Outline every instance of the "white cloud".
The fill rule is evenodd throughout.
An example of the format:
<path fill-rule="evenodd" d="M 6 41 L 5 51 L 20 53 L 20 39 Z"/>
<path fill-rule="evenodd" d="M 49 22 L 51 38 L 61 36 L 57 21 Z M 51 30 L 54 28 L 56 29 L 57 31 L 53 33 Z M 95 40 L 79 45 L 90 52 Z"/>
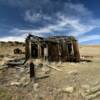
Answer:
<path fill-rule="evenodd" d="M 25 19 L 27 21 L 32 22 L 37 21 L 41 18 L 41 14 L 37 13 L 38 14 L 31 14 L 30 10 L 29 10 L 27 11 L 26 11 L 24 20 Z"/>
<path fill-rule="evenodd" d="M 31 33 L 34 35 L 38 36 L 42 36 L 42 37 L 47 35 L 49 32 L 50 34 L 49 35 L 58 35 L 56 34 L 58 33 L 54 34 L 54 31 L 61 31 L 66 30 L 67 31 L 68 30 L 67 27 L 69 24 L 71 28 L 70 35 L 76 36 L 77 37 L 86 33 L 87 32 L 91 31 L 92 29 L 96 28 L 97 24 L 96 26 L 95 23 L 90 24 L 92 25 L 86 24 L 84 24 L 80 23 L 80 20 L 76 19 L 67 18 L 63 16 L 60 16 L 60 19 L 57 24 L 53 25 L 49 25 L 45 27 L 38 29 L 30 29 L 32 30 L 28 29 L 23 29 L 25 30 L 21 29 L 17 29 L 17 28 L 11 30 L 10 32 L 15 33 L 17 34 L 15 35 L 19 35 L 23 38 L 25 38 L 26 34 Z M 95 37 L 90 36 L 92 37 L 80 38 L 79 42 L 87 41 L 91 39 L 95 39 L 99 37 L 97 36 L 93 36 Z M 66 32 L 65 35 L 67 34 Z M 98 26 L 99 28 L 99 25 Z"/>
<path fill-rule="evenodd" d="M 24 8 L 28 7 L 32 5 L 32 3 L 30 3 L 34 0 L 0 0 L 1 5 L 2 4 L 11 6 L 16 7 L 23 7 L 21 8 L 25 7 Z"/>
<path fill-rule="evenodd" d="M 42 20 L 51 20 L 51 17 L 46 15 L 43 15 L 41 12 L 41 11 L 38 13 L 34 13 L 29 10 L 28 9 L 25 13 L 25 15 L 24 20 L 27 21 L 32 22 L 30 23 L 36 22 Z"/>
<path fill-rule="evenodd" d="M 11 41 L 15 41 L 24 42 L 25 41 L 25 37 L 20 36 L 22 37 L 18 36 L 8 36 L 0 38 L 0 41 L 5 41 L 6 42 Z"/>
<path fill-rule="evenodd" d="M 48 1 L 46 5 L 43 5 L 42 4 L 42 3 L 38 3 L 38 7 L 36 4 L 35 7 L 32 8 L 27 10 L 25 13 L 24 17 L 25 21 L 28 21 L 32 23 L 35 21 L 46 20 L 51 20 L 52 18 L 52 21 L 56 21 L 59 20 L 54 18 L 59 18 L 59 14 L 69 18 L 77 18 L 75 19 L 79 18 L 77 19 L 84 18 L 82 19 L 86 18 L 87 20 L 88 16 L 90 19 L 92 15 L 92 12 L 87 9 L 84 5 L 79 3 L 80 4 L 74 4 L 70 2 L 71 3 L 65 2 L 67 3 L 64 3 L 63 7 L 59 6 L 62 5 L 58 2 L 57 1 L 58 5 L 55 4 L 57 3 L 52 2 L 49 0 L 46 1 Z M 44 8 L 46 6 L 47 6 L 47 9 L 45 8 L 46 12 L 44 13 L 42 12 L 45 12 L 41 9 Z M 46 0 L 43 0 L 43 2 L 45 4 Z M 55 9 L 58 9 L 56 12 L 55 13 Z M 49 5 L 50 7 L 52 8 L 48 9 Z M 40 10 L 35 10 L 36 8 Z M 57 6 L 57 8 L 55 7 Z"/>
<path fill-rule="evenodd" d="M 24 18 L 25 21 L 31 22 L 31 24 L 35 25 L 34 23 L 35 21 L 38 25 L 42 19 L 42 21 L 51 20 L 53 23 L 55 20 L 56 24 L 48 24 L 44 26 L 46 27 L 42 27 L 37 29 L 28 29 L 14 28 L 11 30 L 10 31 L 11 33 L 15 33 L 15 36 L 11 36 L 2 38 L 0 40 L 10 40 L 15 41 L 13 40 L 23 41 L 26 36 L 26 34 L 31 33 L 34 35 L 41 36 L 46 36 L 46 34 L 51 33 L 48 35 L 56 35 L 58 34 L 53 32 L 55 31 L 60 32 L 65 31 L 69 33 L 71 33 L 69 34 L 77 37 L 85 34 L 85 33 L 90 31 L 96 28 L 96 27 L 100 27 L 100 20 L 98 19 L 96 19 L 92 18 L 92 12 L 87 9 L 83 4 L 78 4 L 66 3 L 65 3 L 63 8 L 62 6 L 62 10 L 60 10 L 57 12 L 55 13 L 53 10 L 55 9 L 49 9 L 50 10 L 51 10 L 53 14 L 47 16 L 47 12 L 46 14 L 42 12 L 42 9 L 40 8 L 45 6 L 44 4 L 44 6 L 40 6 L 40 3 L 39 5 L 35 5 L 36 8 L 40 7 L 39 10 L 34 12 L 34 7 L 31 9 L 26 10 Z M 80 37 L 79 42 L 81 42 L 87 41 L 100 38 L 99 36 L 95 35 L 93 36 L 89 36 L 85 38 L 81 38 Z M 54 5 L 46 5 L 47 7 L 47 9 L 46 9 L 48 12 L 49 13 L 48 9 L 49 7 L 50 6 L 56 6 Z M 51 1 L 49 0 L 44 0 L 45 2 L 48 1 L 47 3 Z M 21 4 L 22 3 L 18 0 L 17 4 L 19 1 L 20 3 L 18 4 Z M 23 0 L 22 0 L 23 2 L 25 1 Z M 26 2 L 28 1 L 26 0 L 25 0 Z M 67 34 L 66 32 L 65 35 Z M 14 0 L 10 0 L 12 1 Z M 23 4 L 24 6 L 24 3 Z"/>
<path fill-rule="evenodd" d="M 92 17 L 92 12 L 87 9 L 83 4 L 77 4 L 67 3 L 66 6 L 67 6 L 71 9 L 75 11 L 81 15 L 84 16 L 88 16 L 88 14 L 90 18 L 90 14 Z"/>
<path fill-rule="evenodd" d="M 31 22 L 31 23 L 35 22 L 39 23 L 39 19 L 40 21 L 42 16 L 42 18 L 44 17 L 48 19 L 52 19 L 52 21 L 55 21 L 56 23 L 57 24 L 47 25 L 46 26 L 46 27 L 41 28 L 37 30 L 31 30 L 32 32 L 41 33 L 39 34 L 43 33 L 47 33 L 50 32 L 48 33 L 52 32 L 51 33 L 55 31 L 60 31 L 60 32 L 65 30 L 65 31 L 69 32 L 67 31 L 70 30 L 69 33 L 70 31 L 70 35 L 77 36 L 82 35 L 86 32 L 88 32 L 95 28 L 96 26 L 97 28 L 96 22 L 97 24 L 97 20 L 95 23 L 95 20 L 90 16 L 92 16 L 92 12 L 90 11 L 86 8 L 85 8 L 83 4 L 79 4 L 65 3 L 64 8 L 63 7 L 64 12 L 60 11 L 56 13 L 55 14 L 56 17 L 57 15 L 58 19 L 53 19 L 53 18 L 54 16 L 49 17 L 44 14 L 44 16 L 41 12 L 39 13 L 35 13 L 33 12 L 32 14 L 30 10 L 26 11 L 25 16 L 25 20 Z M 85 17 L 85 22 L 82 22 L 82 19 L 83 21 Z M 69 12 L 72 11 L 72 13 Z M 73 14 L 74 13 L 76 14 Z M 89 21 L 86 21 L 87 20 Z"/>
<path fill-rule="evenodd" d="M 100 41 L 100 35 L 90 35 L 92 36 L 87 36 L 82 39 L 83 38 L 79 39 L 80 44 L 81 43 L 86 42 L 86 41 L 97 40 L 99 39 Z"/>

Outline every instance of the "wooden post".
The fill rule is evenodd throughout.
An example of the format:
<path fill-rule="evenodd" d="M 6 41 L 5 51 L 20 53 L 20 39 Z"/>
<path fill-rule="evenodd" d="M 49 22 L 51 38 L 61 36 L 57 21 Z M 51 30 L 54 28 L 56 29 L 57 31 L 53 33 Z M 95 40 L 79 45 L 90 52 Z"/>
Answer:
<path fill-rule="evenodd" d="M 69 61 L 69 54 L 68 47 L 68 43 L 66 41 L 66 51 L 67 57 L 67 61 Z"/>
<path fill-rule="evenodd" d="M 31 45 L 32 47 L 31 40 L 29 40 L 29 41 L 29 56 L 30 60 L 32 56 L 31 50 L 32 48 Z"/>
<path fill-rule="evenodd" d="M 26 60 L 29 59 L 29 43 L 27 39 L 25 41 L 25 58 Z"/>
<path fill-rule="evenodd" d="M 80 55 L 78 45 L 77 41 L 73 41 L 73 45 L 74 53 L 75 61 L 78 62 L 80 61 Z"/>
<path fill-rule="evenodd" d="M 59 55 L 58 53 L 59 57 L 59 61 L 61 61 L 61 49 L 59 41 L 58 44 L 58 49 Z"/>
<path fill-rule="evenodd" d="M 42 49 L 40 44 L 39 48 L 40 58 L 42 58 Z"/>
<path fill-rule="evenodd" d="M 33 63 L 34 62 L 30 62 L 30 76 L 31 82 L 32 80 L 35 81 L 35 67 Z"/>
<path fill-rule="evenodd" d="M 45 49 L 44 47 L 44 60 L 47 60 L 48 56 L 48 47 L 47 44 Z"/>
<path fill-rule="evenodd" d="M 42 45 L 38 44 L 38 58 L 41 58 L 41 46 Z"/>

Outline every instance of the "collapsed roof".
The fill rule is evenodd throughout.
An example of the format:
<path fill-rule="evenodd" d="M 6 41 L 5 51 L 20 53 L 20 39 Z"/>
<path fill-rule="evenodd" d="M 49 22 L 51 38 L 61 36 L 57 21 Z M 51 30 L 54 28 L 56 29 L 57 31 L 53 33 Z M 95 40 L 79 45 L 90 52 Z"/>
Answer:
<path fill-rule="evenodd" d="M 26 39 L 26 59 L 32 58 L 35 59 L 42 59 L 50 61 L 73 61 L 78 62 L 80 61 L 80 57 L 78 45 L 77 40 L 76 41 L 75 37 L 71 36 L 54 36 L 46 38 L 36 36 L 32 35 L 29 35 Z"/>

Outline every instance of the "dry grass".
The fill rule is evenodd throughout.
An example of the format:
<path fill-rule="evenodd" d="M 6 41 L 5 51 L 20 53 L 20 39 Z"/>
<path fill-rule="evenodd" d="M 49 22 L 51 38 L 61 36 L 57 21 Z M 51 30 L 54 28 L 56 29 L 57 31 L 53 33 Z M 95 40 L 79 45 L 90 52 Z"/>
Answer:
<path fill-rule="evenodd" d="M 91 62 L 87 62 L 73 63 L 51 63 L 48 65 L 53 66 L 58 68 L 63 71 L 57 71 L 53 69 L 51 69 L 49 76 L 51 76 L 45 79 L 40 79 L 36 81 L 39 83 L 39 90 L 37 94 L 36 94 L 38 99 L 34 99 L 33 96 L 34 93 L 35 95 L 35 92 L 31 91 L 29 91 L 25 88 L 20 89 L 20 87 L 17 87 L 17 93 L 16 91 L 16 87 L 14 87 L 14 90 L 10 87 L 8 88 L 10 89 L 0 86 L 0 93 L 0 100 L 11 100 L 11 99 L 14 92 L 16 98 L 13 97 L 14 99 L 12 100 L 62 100 L 60 99 L 65 100 L 87 100 L 80 95 L 80 91 L 82 90 L 81 86 L 84 85 L 89 85 L 90 87 L 91 88 L 99 85 L 100 83 L 100 48 L 99 44 L 98 46 L 80 46 L 80 53 L 82 58 L 83 56 L 85 60 L 86 59 L 91 60 Z M 16 56 L 17 55 L 13 55 L 13 49 L 18 47 L 24 50 L 24 47 L 21 45 L 13 46 L 1 46 L 0 49 L 1 60 L 8 55 Z M 75 88 L 75 89 L 74 93 L 70 94 L 63 93 L 59 94 L 59 89 L 65 88 L 68 86 L 74 86 Z M 9 74 L 9 70 L 8 73 L 5 73 L 5 78 L 7 74 L 8 75 L 10 76 L 8 77 L 14 77 L 13 74 Z M 100 100 L 100 98 L 99 96 L 92 99 L 93 100 Z M 3 73 L 0 73 L 0 76 L 3 77 L 1 74 Z M 13 92 L 10 93 L 10 90 L 12 90 Z M 18 91 L 20 91 L 20 95 L 19 93 Z M 29 95 L 25 95 L 25 93 L 27 94 Z M 19 97 L 19 98 L 16 97 L 20 96 Z M 28 99 L 25 99 L 26 98 Z"/>

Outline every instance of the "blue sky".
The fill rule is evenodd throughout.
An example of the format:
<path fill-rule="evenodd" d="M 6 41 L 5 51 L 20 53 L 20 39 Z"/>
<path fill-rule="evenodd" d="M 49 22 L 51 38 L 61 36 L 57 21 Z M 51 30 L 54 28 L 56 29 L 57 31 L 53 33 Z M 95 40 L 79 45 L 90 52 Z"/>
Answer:
<path fill-rule="evenodd" d="M 33 34 L 33 35 L 42 36 L 46 36 L 44 37 L 55 35 L 71 35 L 75 36 L 78 40 L 80 44 L 100 44 L 100 0 L 0 0 L 0 41 L 16 41 L 16 40 L 20 41 L 24 41 L 25 37 L 27 36 L 29 32 Z"/>

